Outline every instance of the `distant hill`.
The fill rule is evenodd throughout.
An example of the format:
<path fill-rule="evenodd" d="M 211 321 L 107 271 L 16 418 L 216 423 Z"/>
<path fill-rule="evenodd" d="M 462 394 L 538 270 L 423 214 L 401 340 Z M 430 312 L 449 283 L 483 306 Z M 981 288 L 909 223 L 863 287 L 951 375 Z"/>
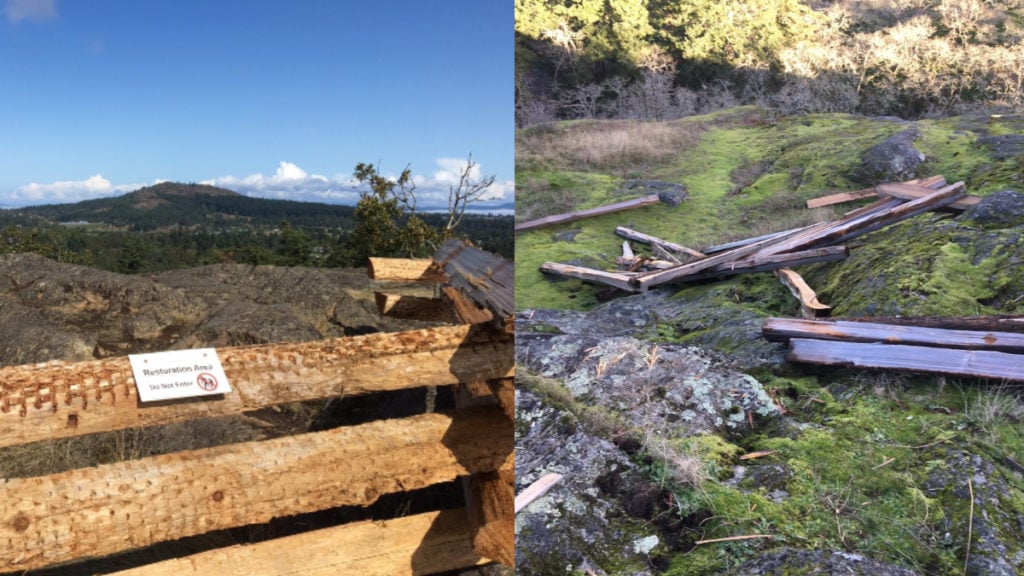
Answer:
<path fill-rule="evenodd" d="M 60 204 L 26 207 L 11 211 L 16 214 L 57 223 L 88 222 L 128 228 L 137 231 L 150 231 L 174 227 L 187 227 L 199 225 L 222 225 L 227 226 L 248 225 L 257 227 L 276 226 L 284 219 L 299 228 L 350 228 L 355 207 L 308 202 L 266 199 L 249 197 L 227 189 L 206 185 L 165 182 L 153 186 L 149 186 L 118 197 L 88 200 L 72 204 Z"/>

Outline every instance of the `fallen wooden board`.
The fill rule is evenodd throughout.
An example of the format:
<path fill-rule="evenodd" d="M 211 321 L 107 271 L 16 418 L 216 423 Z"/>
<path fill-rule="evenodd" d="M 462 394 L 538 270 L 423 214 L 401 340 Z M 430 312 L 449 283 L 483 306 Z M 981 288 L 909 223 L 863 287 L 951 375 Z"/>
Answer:
<path fill-rule="evenodd" d="M 604 284 L 630 292 L 634 292 L 638 289 L 630 283 L 631 276 L 621 273 L 608 272 L 590 268 L 550 262 L 546 262 L 539 267 L 541 272 L 557 276 L 578 279 L 586 282 Z"/>
<path fill-rule="evenodd" d="M 620 226 L 616 228 L 615 233 L 625 238 L 647 244 L 658 246 L 668 251 L 691 256 L 697 258 L 705 258 L 706 254 L 679 244 L 646 234 L 637 231 L 629 228 Z"/>
<path fill-rule="evenodd" d="M 588 218 L 651 205 L 660 202 L 658 195 L 654 194 L 640 198 L 579 211 L 575 212 L 554 215 L 521 223 L 515 226 L 515 232 L 531 230 L 543 227 L 566 223 Z"/>
<path fill-rule="evenodd" d="M 885 183 L 877 186 L 878 193 L 888 196 L 904 200 L 912 200 L 926 196 L 932 191 L 929 188 L 919 185 L 903 183 Z M 960 211 L 965 210 L 974 206 L 982 199 L 978 196 L 968 195 L 947 205 L 946 208 Z"/>
<path fill-rule="evenodd" d="M 954 376 L 1013 381 L 1024 381 L 1024 355 L 984 350 L 967 350 L 879 343 L 861 343 L 795 338 L 790 341 L 790 349 L 787 355 L 788 361 L 863 368 L 898 370 L 944 374 Z"/>
<path fill-rule="evenodd" d="M 454 509 L 380 521 L 364 521 L 311 531 L 246 545 L 236 545 L 155 563 L 114 573 L 109 576 L 200 576 L 239 574 L 258 576 L 332 576 L 350 574 L 373 576 L 417 576 L 450 571 L 488 562 L 474 552 L 469 536 L 466 509 Z"/>
<path fill-rule="evenodd" d="M 275 518 L 348 505 L 367 506 L 384 494 L 415 490 L 462 476 L 499 469 L 513 451 L 513 424 L 497 406 L 448 414 L 434 413 L 255 442 L 242 443 L 157 456 L 37 477 L 0 480 L 0 501 L 4 502 L 0 527 L 0 566 L 11 571 L 23 571 L 90 556 L 100 556 L 221 529 L 263 523 Z"/>
<path fill-rule="evenodd" d="M 453 286 L 445 286 L 441 288 L 442 300 L 454 318 L 449 318 L 449 321 L 462 324 L 475 324 L 489 322 L 494 318 L 493 312 L 478 305 Z"/>
<path fill-rule="evenodd" d="M 434 385 L 445 385 L 472 380 L 487 380 L 514 376 L 514 345 L 512 336 L 488 325 L 454 326 L 299 343 L 224 348 L 216 350 L 233 391 L 226 395 L 172 403 L 140 404 L 128 357 L 74 363 L 62 362 L 0 368 L 0 446 L 181 421 L 198 418 L 234 414 L 283 403 Z"/>
<path fill-rule="evenodd" d="M 878 188 L 871 188 L 848 192 L 842 192 L 807 200 L 807 208 L 811 209 L 873 197 L 877 197 L 879 194 Z M 904 183 L 911 185 L 916 185 L 920 187 L 937 189 L 946 185 L 945 179 L 940 175 L 918 180 L 912 180 Z"/>
<path fill-rule="evenodd" d="M 770 318 L 762 325 L 762 334 L 768 340 L 783 341 L 795 338 L 807 338 L 864 343 L 875 342 L 921 346 L 978 350 L 989 350 L 1024 354 L 1024 334 L 1008 332 L 958 330 L 838 320 L 830 321 L 819 321 L 782 318 Z"/>
<path fill-rule="evenodd" d="M 831 307 L 818 301 L 815 291 L 809 287 L 801 276 L 794 271 L 788 268 L 781 268 L 773 272 L 776 276 L 790 291 L 800 302 L 802 314 L 806 318 L 824 317 L 830 315 L 831 311 Z"/>
<path fill-rule="evenodd" d="M 447 279 L 442 271 L 436 267 L 432 259 L 407 259 L 370 257 L 367 268 L 368 277 L 372 280 L 402 282 L 438 283 L 446 283 Z"/>
<path fill-rule="evenodd" d="M 555 473 L 549 473 L 534 482 L 515 498 L 515 512 L 517 513 L 534 501 L 539 498 L 563 478 L 562 475 Z"/>
<path fill-rule="evenodd" d="M 991 316 L 935 317 L 934 316 L 864 317 L 843 318 L 847 321 L 916 326 L 959 330 L 1024 332 L 1024 316 L 1012 315 L 993 315 Z"/>
<path fill-rule="evenodd" d="M 863 189 L 855 191 L 836 193 L 808 200 L 806 203 L 806 208 L 811 209 L 833 205 L 878 196 L 878 191 L 873 188 L 868 189 Z"/>
<path fill-rule="evenodd" d="M 814 229 L 790 241 L 780 242 L 765 248 L 765 253 L 783 253 L 796 250 L 838 244 L 920 214 L 949 204 L 965 195 L 965 186 L 961 181 L 940 189 L 920 198 L 907 202 L 903 202 L 889 206 L 882 204 L 878 209 L 840 220 L 820 229 Z"/>
<path fill-rule="evenodd" d="M 748 238 L 704 248 L 702 252 L 706 255 L 722 252 L 764 240 L 781 237 L 785 235 L 793 235 L 799 232 L 821 224 L 810 225 Z"/>

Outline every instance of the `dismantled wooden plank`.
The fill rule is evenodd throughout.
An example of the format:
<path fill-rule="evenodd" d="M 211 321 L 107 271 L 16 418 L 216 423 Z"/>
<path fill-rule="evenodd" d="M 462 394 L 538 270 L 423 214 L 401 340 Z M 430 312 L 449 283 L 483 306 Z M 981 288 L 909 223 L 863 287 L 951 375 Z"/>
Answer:
<path fill-rule="evenodd" d="M 356 574 L 370 576 L 419 576 L 456 570 L 487 562 L 473 551 L 465 509 L 455 509 L 421 514 L 388 520 L 355 522 L 246 545 L 236 545 L 155 563 L 114 573 L 109 576 L 170 576 L 243 574 L 257 576 L 335 576 L 341 574 Z"/>
<path fill-rule="evenodd" d="M 963 196 L 965 192 L 965 186 L 961 181 L 935 191 L 928 195 L 911 201 L 897 204 L 878 211 L 873 211 L 850 218 L 845 218 L 826 227 L 805 235 L 790 242 L 782 242 L 766 248 L 765 253 L 782 253 L 812 246 L 824 246 L 841 243 L 925 212 L 948 204 Z"/>
<path fill-rule="evenodd" d="M 221 529 L 267 522 L 273 518 L 349 505 L 367 506 L 384 494 L 414 490 L 463 476 L 500 469 L 513 451 L 513 424 L 497 406 L 449 414 L 433 413 L 263 441 L 227 445 L 81 469 L 39 477 L 0 480 L 0 501 L 4 502 L 0 524 L 0 566 L 19 572 L 88 556 L 100 556 Z"/>
<path fill-rule="evenodd" d="M 1024 355 L 984 350 L 970 350 L 878 343 L 861 343 L 795 338 L 790 341 L 790 349 L 786 360 L 817 364 L 936 373 L 955 376 L 984 378 L 1011 381 L 1024 381 Z"/>
<path fill-rule="evenodd" d="M 844 320 L 852 322 L 871 322 L 885 324 L 905 325 L 960 330 L 1019 332 L 1024 332 L 1024 316 L 1010 315 L 994 315 L 990 316 L 936 317 L 933 316 L 919 317 L 902 316 L 896 317 L 864 317 L 844 318 Z"/>
<path fill-rule="evenodd" d="M 497 319 L 504 321 L 511 319 L 514 312 L 514 267 L 511 261 L 480 249 L 466 242 L 456 239 L 449 239 L 433 254 L 433 260 L 438 268 L 449 278 L 449 282 L 477 304 L 492 311 Z"/>
<path fill-rule="evenodd" d="M 510 378 L 504 378 L 486 381 L 492 393 L 497 398 L 507 417 L 514 420 L 515 414 L 514 396 L 515 397 L 514 379 Z"/>
<path fill-rule="evenodd" d="M 713 278 L 722 278 L 734 275 L 749 273 L 774 271 L 778 269 L 814 263 L 827 262 L 840 260 L 848 256 L 848 250 L 844 245 L 821 248 L 783 254 L 762 254 L 758 253 L 744 259 L 719 265 L 714 268 L 679 278 L 675 282 L 687 282 Z"/>
<path fill-rule="evenodd" d="M 806 318 L 812 318 L 829 316 L 831 312 L 830 306 L 824 304 L 819 301 L 814 290 L 810 288 L 799 274 L 788 268 L 783 268 L 773 271 L 776 276 L 790 291 L 800 302 L 802 314 Z"/>
<path fill-rule="evenodd" d="M 836 193 L 821 197 L 812 199 L 807 201 L 807 208 L 815 208 L 858 200 L 860 199 L 879 196 L 879 192 L 877 188 L 870 188 L 849 192 L 844 192 Z M 928 188 L 938 189 L 946 185 L 946 180 L 940 175 L 918 180 L 916 179 L 905 182 L 905 184 Z"/>
<path fill-rule="evenodd" d="M 383 315 L 395 318 L 408 319 L 430 322 L 446 322 L 450 321 L 451 313 L 447 305 L 442 299 L 379 292 L 375 292 L 375 301 L 379 312 Z"/>
<path fill-rule="evenodd" d="M 738 247 L 733 249 L 670 269 L 662 271 L 642 274 L 631 281 L 639 287 L 640 291 L 644 291 L 652 287 L 676 281 L 680 278 L 710 269 L 717 266 L 739 260 L 750 255 L 785 236 L 774 236 L 768 239 Z"/>
<path fill-rule="evenodd" d="M 628 241 L 624 241 L 622 248 L 623 255 L 621 256 L 625 259 L 632 259 L 636 257 L 630 246 Z"/>
<path fill-rule="evenodd" d="M 566 223 L 588 218 L 660 203 L 658 194 L 652 194 L 644 197 L 579 211 L 549 216 L 521 223 L 515 226 L 515 232 L 531 230 L 543 227 Z"/>
<path fill-rule="evenodd" d="M 539 498 L 564 477 L 556 473 L 549 473 L 534 482 L 515 498 L 515 512 L 517 513 L 534 501 Z"/>
<path fill-rule="evenodd" d="M 414 259 L 384 258 L 370 257 L 368 263 L 367 272 L 370 279 L 381 281 L 439 283 L 446 283 L 447 279 L 442 271 L 436 267 L 432 259 Z"/>
<path fill-rule="evenodd" d="M 586 282 L 603 284 L 634 293 L 638 289 L 630 283 L 631 276 L 621 273 L 608 272 L 590 268 L 550 262 L 546 262 L 540 266 L 540 272 L 562 277 L 579 279 Z"/>
<path fill-rule="evenodd" d="M 828 206 L 878 196 L 878 191 L 873 188 L 868 189 L 864 189 L 848 192 L 841 192 L 807 200 L 806 207 L 810 209 Z"/>
<path fill-rule="evenodd" d="M 691 256 L 697 258 L 705 258 L 705 254 L 696 250 L 653 236 L 639 232 L 628 227 L 616 227 L 615 234 L 631 240 L 660 247 L 668 251 Z"/>
<path fill-rule="evenodd" d="M 125 357 L 73 363 L 61 362 L 0 368 L 0 446 L 238 413 L 282 403 L 434 385 L 446 385 L 474 379 L 486 380 L 513 376 L 513 337 L 489 325 L 468 326 L 449 326 L 396 333 L 384 333 L 303 343 L 221 348 L 217 352 L 233 390 L 230 394 L 191 401 L 140 405 L 129 360 Z"/>
<path fill-rule="evenodd" d="M 713 246 L 703 249 L 703 253 L 706 255 L 722 252 L 764 240 L 786 236 L 792 237 L 796 233 L 806 230 L 812 227 L 822 225 L 820 223 L 772 233 Z"/>
<path fill-rule="evenodd" d="M 1024 353 L 1024 334 L 1009 332 L 961 330 L 838 320 L 832 321 L 819 321 L 778 318 L 769 318 L 761 328 L 765 338 L 775 341 L 783 341 L 793 338 L 809 338 L 855 342 L 876 342 L 948 348 L 954 348 Z"/>
<path fill-rule="evenodd" d="M 655 257 L 678 264 L 682 263 L 678 256 L 669 251 L 657 244 L 651 244 L 652 253 Z"/>
<path fill-rule="evenodd" d="M 931 191 L 929 188 L 919 185 L 904 183 L 884 183 L 877 186 L 877 189 L 880 194 L 904 200 L 912 200 L 928 195 Z M 968 195 L 947 205 L 946 208 L 963 211 L 974 206 L 982 199 L 978 196 Z"/>

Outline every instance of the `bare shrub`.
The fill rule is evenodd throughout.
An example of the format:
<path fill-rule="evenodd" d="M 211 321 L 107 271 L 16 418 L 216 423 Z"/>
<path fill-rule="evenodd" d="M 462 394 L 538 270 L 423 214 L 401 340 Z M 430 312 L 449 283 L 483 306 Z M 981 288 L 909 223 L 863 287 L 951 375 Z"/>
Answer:
<path fill-rule="evenodd" d="M 694 447 L 690 446 L 681 448 L 673 447 L 663 438 L 648 433 L 643 440 L 643 447 L 651 456 L 662 462 L 670 479 L 681 486 L 687 486 L 699 491 L 711 477 L 707 464 Z"/>

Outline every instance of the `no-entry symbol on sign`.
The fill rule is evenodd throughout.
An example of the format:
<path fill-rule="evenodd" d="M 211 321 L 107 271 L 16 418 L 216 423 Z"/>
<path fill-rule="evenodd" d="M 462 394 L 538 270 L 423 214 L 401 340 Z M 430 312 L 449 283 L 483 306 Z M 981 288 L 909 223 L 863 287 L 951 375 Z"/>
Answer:
<path fill-rule="evenodd" d="M 207 372 L 203 372 L 197 376 L 196 381 L 200 388 L 206 391 L 212 391 L 216 390 L 218 383 L 217 378 L 213 375 Z"/>

